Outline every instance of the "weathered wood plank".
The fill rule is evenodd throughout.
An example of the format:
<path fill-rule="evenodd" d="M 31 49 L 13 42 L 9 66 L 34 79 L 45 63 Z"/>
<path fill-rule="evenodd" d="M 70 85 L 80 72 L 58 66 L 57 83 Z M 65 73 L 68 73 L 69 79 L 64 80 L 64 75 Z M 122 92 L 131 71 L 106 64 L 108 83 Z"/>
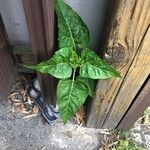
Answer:
<path fill-rule="evenodd" d="M 10 48 L 8 43 L 7 40 L 6 33 L 2 22 L 1 15 L 0 18 L 0 97 L 4 98 L 5 99 L 6 99 L 12 87 L 13 83 L 15 79 L 15 75 L 17 74 L 15 66 L 13 63 L 13 60 L 11 54 L 11 48 Z"/>
<path fill-rule="evenodd" d="M 145 84 L 143 88 L 141 89 L 139 94 L 137 95 L 135 100 L 125 115 L 122 119 L 120 123 L 117 128 L 122 129 L 127 129 L 131 128 L 131 126 L 136 122 L 138 118 L 142 116 L 144 111 L 146 110 L 146 108 L 150 106 L 150 77 L 149 75 L 148 79 Z"/>
<path fill-rule="evenodd" d="M 47 11 L 47 15 L 51 16 L 52 15 L 51 19 L 47 22 L 44 20 L 43 11 L 45 9 L 43 3 L 47 1 L 36 0 L 36 2 L 32 0 L 23 0 L 23 4 L 26 18 L 29 32 L 30 37 L 31 41 L 31 44 L 34 55 L 37 62 L 40 62 L 49 58 L 50 56 L 50 50 L 52 53 L 53 49 L 52 48 L 54 44 L 53 36 L 50 34 L 51 44 L 50 42 L 48 47 L 46 34 L 47 30 L 46 28 L 45 30 L 45 26 L 49 26 L 49 28 L 51 31 L 52 34 L 53 32 L 54 28 L 54 21 L 53 17 L 54 13 L 54 9 L 49 9 L 49 11 Z M 38 76 L 40 81 L 43 97 L 46 103 L 54 104 L 55 103 L 55 99 L 54 82 L 53 78 L 51 77 L 47 74 L 42 74 L 38 73 Z M 49 0 L 49 3 L 52 8 L 54 7 L 53 4 L 53 0 Z M 46 25 L 44 24 L 49 23 Z M 47 33 L 49 34 L 51 32 Z"/>
<path fill-rule="evenodd" d="M 115 79 L 99 81 L 97 88 L 96 96 L 95 100 L 92 105 L 91 112 L 88 123 L 88 126 L 108 128 L 115 128 L 128 108 L 134 97 L 150 72 L 148 65 L 150 65 L 149 62 L 150 56 L 148 47 L 150 46 L 148 40 L 150 37 L 149 33 L 150 15 L 150 0 L 141 1 L 125 0 L 120 0 L 119 3 L 118 9 L 114 18 L 113 25 L 109 34 L 109 38 L 107 44 L 107 52 L 112 58 L 114 67 L 121 73 L 122 79 Z"/>
<path fill-rule="evenodd" d="M 6 99 L 9 93 L 10 92 L 14 82 L 16 74 L 17 74 L 16 69 L 13 63 L 12 56 L 11 58 L 10 51 L 11 49 L 8 47 L 4 47 L 0 48 L 0 97 L 4 98 L 5 99 Z"/>
<path fill-rule="evenodd" d="M 46 42 L 47 48 L 47 52 L 49 57 L 51 57 L 54 53 L 56 49 L 55 50 L 56 46 L 56 36 L 57 38 L 55 31 L 55 19 L 54 4 L 54 0 L 42 0 L 43 14 L 45 29 Z M 50 76 L 51 82 L 51 86 L 50 84 L 51 88 L 47 91 L 48 95 L 50 91 L 53 95 L 53 100 L 52 104 L 55 105 L 56 105 L 56 80 L 55 78 Z"/>
<path fill-rule="evenodd" d="M 54 49 L 56 45 L 55 42 L 56 35 L 55 34 L 55 17 L 54 4 L 54 0 L 42 0 L 43 12 L 44 21 L 45 29 L 46 40 L 47 48 L 48 55 L 50 56 L 54 53 Z"/>
<path fill-rule="evenodd" d="M 103 126 L 105 128 L 111 128 L 112 126 L 116 127 L 120 121 L 136 95 L 140 88 L 143 84 L 150 72 L 150 48 L 149 50 L 150 45 L 149 41 L 150 35 L 150 28 L 149 28 L 141 46 L 138 50 L 131 66 L 130 67 L 130 68 L 126 75 L 118 93 L 115 99 L 115 101 Z M 141 111 L 140 109 L 139 111 Z"/>

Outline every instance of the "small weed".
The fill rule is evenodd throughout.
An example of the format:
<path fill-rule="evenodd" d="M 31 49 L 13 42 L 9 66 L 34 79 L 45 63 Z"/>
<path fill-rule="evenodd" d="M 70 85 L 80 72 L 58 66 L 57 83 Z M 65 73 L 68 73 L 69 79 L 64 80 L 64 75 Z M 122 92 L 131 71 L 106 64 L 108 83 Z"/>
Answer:
<path fill-rule="evenodd" d="M 138 145 L 130 136 L 130 135 L 129 131 L 117 131 L 113 133 L 112 134 L 112 135 L 105 137 L 105 142 L 103 142 L 103 146 L 98 150 L 146 150 L 146 149 Z"/>

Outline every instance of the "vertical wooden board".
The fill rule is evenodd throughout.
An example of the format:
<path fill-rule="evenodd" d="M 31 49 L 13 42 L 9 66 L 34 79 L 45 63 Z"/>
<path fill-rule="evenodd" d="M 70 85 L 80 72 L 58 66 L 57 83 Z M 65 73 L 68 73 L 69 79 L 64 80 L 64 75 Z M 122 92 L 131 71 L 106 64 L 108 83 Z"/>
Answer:
<path fill-rule="evenodd" d="M 54 0 L 42 0 L 43 16 L 44 18 L 45 32 L 46 39 L 47 51 L 49 57 L 53 55 L 55 51 L 56 46 L 55 41 L 56 36 L 55 33 L 55 19 L 54 4 Z M 55 106 L 56 104 L 56 96 L 55 98 L 56 94 L 55 95 L 56 91 L 56 79 L 52 78 L 54 77 L 49 76 L 49 77 L 51 81 L 51 88 L 46 92 L 50 93 L 49 92 L 53 95 L 53 102 L 52 102 Z"/>
<path fill-rule="evenodd" d="M 147 107 L 149 107 L 150 105 L 150 77 L 149 77 L 144 86 L 140 91 L 140 92 L 136 97 L 133 103 L 122 119 L 120 123 L 117 128 L 122 129 L 126 129 L 126 130 L 131 128 L 133 124 L 137 121 L 138 118 L 142 116 Z"/>
<path fill-rule="evenodd" d="M 48 58 L 46 42 L 45 31 L 44 26 L 44 22 L 42 6 L 42 1 L 40 0 L 38 0 L 35 2 L 31 0 L 23 0 L 23 3 L 25 14 L 28 27 L 29 34 L 31 42 L 31 46 L 35 57 L 37 62 L 39 62 Z"/>
<path fill-rule="evenodd" d="M 12 87 L 13 83 L 14 82 L 16 73 L 15 66 L 14 66 L 12 58 L 10 54 L 10 48 L 8 47 L 2 47 L 4 48 L 0 48 L 0 97 L 4 98 L 5 99 L 6 99 Z"/>
<path fill-rule="evenodd" d="M 43 10 L 44 10 L 46 5 L 43 5 L 44 1 L 38 0 L 36 0 L 36 2 L 32 0 L 23 0 L 23 4 L 26 18 L 31 42 L 32 49 L 36 60 L 38 61 L 36 62 L 40 62 L 44 60 L 49 58 L 50 56 L 48 52 L 53 51 L 52 46 L 53 48 L 53 36 L 51 36 L 53 32 L 52 32 L 54 29 L 54 23 L 53 19 L 52 19 L 49 20 L 50 16 L 53 18 L 54 13 L 54 9 L 50 9 L 46 12 L 50 14 L 49 15 L 47 18 L 48 20 L 46 21 L 44 16 L 43 15 Z M 42 74 L 38 73 L 38 75 L 40 82 L 43 95 L 44 101 L 48 103 L 53 104 L 55 103 L 55 99 L 54 82 L 53 78 L 51 77 L 47 74 Z M 53 1 L 51 0 L 48 2 L 50 3 L 52 8 L 53 6 Z M 48 41 L 47 37 L 48 37 L 49 34 L 49 40 L 52 42 L 47 43 Z M 47 31 L 49 30 L 44 27 L 49 26 L 49 28 L 50 32 Z M 45 33 L 48 32 L 47 34 Z"/>
<path fill-rule="evenodd" d="M 91 110 L 91 114 L 89 117 L 88 126 L 99 127 L 104 127 L 115 128 L 119 120 L 117 118 L 115 121 L 110 112 L 112 108 L 115 109 L 115 105 L 121 106 L 118 103 L 124 104 L 121 102 L 126 101 L 126 103 L 131 103 L 133 95 L 137 92 L 138 88 L 136 89 L 134 93 L 129 99 L 125 99 L 122 94 L 121 100 L 115 99 L 120 91 L 126 92 L 129 90 L 121 86 L 125 83 L 127 73 L 129 72 L 129 69 L 132 64 L 139 59 L 138 55 L 141 55 L 140 58 L 142 62 L 144 55 L 137 51 L 146 51 L 148 56 L 148 50 L 143 47 L 144 49 L 141 48 L 141 45 L 144 45 L 143 38 L 145 42 L 145 35 L 148 29 L 150 21 L 150 1 L 148 0 L 143 1 L 123 0 L 118 1 L 119 5 L 116 14 L 114 18 L 113 23 L 107 44 L 106 51 L 108 55 L 112 57 L 113 62 L 112 65 L 121 73 L 122 79 L 115 78 L 110 80 L 106 80 L 100 81 L 98 83 L 95 100 L 92 105 Z M 147 69 L 145 77 L 142 81 L 138 82 L 138 85 L 142 84 L 148 74 L 148 69 Z M 121 118 L 123 114 L 115 114 Z M 144 72 L 140 72 L 140 75 L 145 73 Z M 131 75 L 130 73 L 129 77 L 132 78 Z M 148 59 L 143 61 L 148 61 L 149 57 Z M 144 65 L 143 63 L 139 66 Z M 124 110 L 121 112 L 124 113 Z M 128 107 L 127 105 L 124 107 Z M 134 63 L 135 66 L 137 65 Z M 133 66 L 132 69 L 135 67 Z M 110 120 L 107 122 L 105 121 Z"/>
<path fill-rule="evenodd" d="M 144 37 L 143 40 L 143 41 L 140 47 L 137 51 L 136 55 L 133 61 L 131 66 L 130 66 L 129 70 L 126 75 L 122 84 L 120 87 L 119 92 L 118 92 L 114 102 L 113 106 L 110 111 L 104 124 L 103 125 L 104 128 L 115 128 L 118 124 L 126 112 L 132 101 L 138 92 L 140 88 L 141 87 L 148 76 L 150 72 L 150 44 L 149 40 L 150 36 L 150 27 L 148 31 L 146 31 L 145 39 Z M 142 110 L 138 110 L 141 111 L 142 113 Z"/>
<path fill-rule="evenodd" d="M 108 90 L 109 85 L 109 81 L 107 80 L 100 80 L 102 81 L 98 81 L 96 90 L 96 94 L 94 100 L 94 101 L 89 104 L 89 112 L 87 120 L 87 127 L 101 127 L 101 125 L 103 121 L 104 118 L 105 120 L 105 115 L 107 115 L 107 111 L 110 105 L 112 104 L 106 98 L 106 93 L 109 89 Z M 117 10 L 119 6 L 120 2 L 121 1 L 116 0 L 112 1 L 113 0 L 109 0 L 108 3 L 106 15 L 105 26 L 103 36 L 103 41 L 101 45 L 101 46 L 103 49 L 103 51 L 99 51 L 99 53 L 101 56 L 105 56 L 106 51 L 104 51 L 107 47 L 109 37 L 110 39 L 110 34 L 112 30 L 115 27 L 113 27 L 115 24 L 116 23 L 114 18 L 116 18 Z M 110 60 L 109 60 L 111 64 L 112 57 Z M 100 117 L 100 123 L 98 120 Z M 102 111 L 101 112 L 101 113 L 98 112 Z"/>
<path fill-rule="evenodd" d="M 5 99 L 6 99 L 12 87 L 13 83 L 14 82 L 16 73 L 17 73 L 15 67 L 13 63 L 13 60 L 11 54 L 11 49 L 8 44 L 6 36 L 6 34 L 2 21 L 1 16 L 0 18 L 0 97 L 4 98 Z"/>
<path fill-rule="evenodd" d="M 42 0 L 43 12 L 44 21 L 45 29 L 46 40 L 47 48 L 48 55 L 50 56 L 54 53 L 54 49 L 55 43 L 54 45 L 55 39 L 55 20 L 54 15 L 55 17 L 54 10 L 54 0 Z"/>

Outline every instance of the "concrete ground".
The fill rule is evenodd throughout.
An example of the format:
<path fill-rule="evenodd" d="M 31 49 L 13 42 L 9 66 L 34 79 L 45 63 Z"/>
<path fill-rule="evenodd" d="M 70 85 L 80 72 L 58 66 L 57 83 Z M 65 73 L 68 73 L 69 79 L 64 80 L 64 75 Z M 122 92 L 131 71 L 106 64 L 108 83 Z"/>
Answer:
<path fill-rule="evenodd" d="M 12 111 L 10 104 L 5 100 L 0 99 L 0 150 L 99 150 L 100 146 L 105 134 L 108 133 L 107 130 L 99 129 L 94 129 L 90 128 L 80 127 L 72 123 L 68 123 L 64 125 L 59 121 L 52 125 L 47 124 L 40 115 L 40 114 L 34 117 L 28 118 L 25 119 L 20 113 L 13 114 Z M 141 144 L 143 144 L 147 150 L 150 150 L 150 125 L 138 124 L 134 128 L 130 130 L 132 136 L 134 140 Z"/>
<path fill-rule="evenodd" d="M 0 150 L 98 150 L 100 146 L 101 140 L 102 138 L 103 140 L 103 133 L 102 135 L 103 130 L 97 129 L 98 130 L 81 127 L 79 127 L 71 123 L 69 123 L 65 126 L 59 121 L 53 125 L 48 125 L 47 123 L 43 123 L 42 119 L 40 115 L 31 118 L 25 119 L 19 114 L 15 114 L 15 115 L 12 114 L 10 105 L 5 101 L 4 100 L 0 100 Z"/>

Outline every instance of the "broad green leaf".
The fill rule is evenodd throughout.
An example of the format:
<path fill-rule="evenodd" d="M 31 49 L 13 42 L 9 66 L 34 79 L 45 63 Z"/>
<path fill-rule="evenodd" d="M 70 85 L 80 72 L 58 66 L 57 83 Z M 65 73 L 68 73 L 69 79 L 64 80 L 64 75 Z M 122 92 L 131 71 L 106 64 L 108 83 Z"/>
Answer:
<path fill-rule="evenodd" d="M 72 71 L 72 67 L 74 67 L 76 62 L 78 61 L 78 57 L 76 53 L 75 52 L 72 47 L 67 47 L 69 48 L 63 48 L 56 52 L 53 57 L 49 60 L 42 62 L 37 65 L 33 66 L 28 66 L 28 68 L 34 69 L 42 73 L 48 73 L 53 76 L 57 78 L 67 78 L 71 77 Z"/>
<path fill-rule="evenodd" d="M 59 110 L 64 123 L 65 123 L 77 112 L 80 107 L 85 101 L 88 94 L 88 90 L 84 83 L 83 85 L 82 82 L 77 81 L 73 81 L 69 79 L 63 79 L 65 80 L 60 80 L 57 87 L 57 97 Z"/>
<path fill-rule="evenodd" d="M 95 90 L 95 83 L 93 79 L 81 77 L 82 76 L 78 76 L 76 79 L 77 81 L 81 82 L 87 86 L 89 93 L 88 91 L 88 96 L 89 94 L 92 98 L 94 96 Z"/>
<path fill-rule="evenodd" d="M 120 77 L 119 73 L 112 68 L 107 62 L 103 60 L 93 51 L 87 48 L 85 48 L 81 53 L 82 65 L 80 67 L 80 76 L 87 78 L 98 79 L 106 79 L 114 77 Z"/>
<path fill-rule="evenodd" d="M 65 63 L 63 62 L 70 64 L 71 67 L 75 69 L 78 67 L 80 62 L 79 61 L 78 55 L 76 53 L 73 49 L 73 47 L 65 47 L 67 48 L 63 48 L 56 52 L 54 56 L 53 55 L 52 60 L 59 64 L 60 63 Z"/>
<path fill-rule="evenodd" d="M 87 27 L 83 21 L 77 13 L 69 6 L 62 0 L 55 0 L 55 9 L 57 14 L 58 20 L 58 33 L 59 47 L 61 48 L 68 47 L 72 47 L 72 45 L 75 49 L 76 45 L 80 47 L 80 48 L 87 47 L 89 42 L 89 32 Z"/>

